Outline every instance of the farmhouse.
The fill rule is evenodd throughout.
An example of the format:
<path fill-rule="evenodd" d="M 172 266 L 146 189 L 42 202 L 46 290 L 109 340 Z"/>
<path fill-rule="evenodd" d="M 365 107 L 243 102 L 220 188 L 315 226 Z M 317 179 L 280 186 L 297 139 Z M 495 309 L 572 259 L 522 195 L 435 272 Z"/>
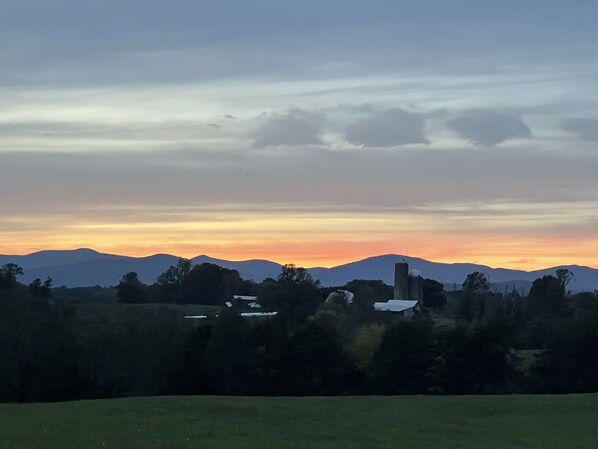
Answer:
<path fill-rule="evenodd" d="M 409 267 L 406 261 L 395 264 L 395 272 L 394 293 L 393 298 L 385 302 L 375 302 L 374 307 L 376 311 L 388 311 L 401 314 L 406 317 L 411 317 L 419 313 L 423 310 L 423 279 L 420 272 L 416 270 L 409 271 Z"/>

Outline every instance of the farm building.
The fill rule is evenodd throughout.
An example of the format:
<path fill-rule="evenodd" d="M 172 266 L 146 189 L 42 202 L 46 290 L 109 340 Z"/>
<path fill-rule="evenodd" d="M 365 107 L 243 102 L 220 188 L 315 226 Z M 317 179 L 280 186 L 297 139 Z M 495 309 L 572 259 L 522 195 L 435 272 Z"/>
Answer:
<path fill-rule="evenodd" d="M 386 302 L 375 302 L 374 307 L 376 311 L 387 311 L 401 314 L 406 317 L 411 317 L 419 313 L 423 310 L 423 279 L 421 273 L 416 270 L 409 271 L 409 267 L 406 261 L 395 264 L 394 297 Z"/>
<path fill-rule="evenodd" d="M 257 300 L 258 298 L 257 296 L 235 295 L 233 295 L 233 304 L 235 304 L 239 306 L 245 306 L 254 309 L 261 308 L 261 306 Z"/>

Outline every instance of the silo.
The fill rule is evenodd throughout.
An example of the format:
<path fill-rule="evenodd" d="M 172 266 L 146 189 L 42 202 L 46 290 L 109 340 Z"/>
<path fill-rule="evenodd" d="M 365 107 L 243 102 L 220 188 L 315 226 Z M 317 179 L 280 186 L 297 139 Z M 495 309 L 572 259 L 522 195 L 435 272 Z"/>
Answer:
<path fill-rule="evenodd" d="M 400 300 L 404 300 L 408 299 L 408 264 L 405 262 L 395 263 L 395 272 L 394 295 L 393 299 Z"/>
<path fill-rule="evenodd" d="M 423 298 L 423 279 L 421 273 L 417 270 L 413 270 L 409 273 L 408 284 L 408 299 L 415 301 L 421 301 Z"/>

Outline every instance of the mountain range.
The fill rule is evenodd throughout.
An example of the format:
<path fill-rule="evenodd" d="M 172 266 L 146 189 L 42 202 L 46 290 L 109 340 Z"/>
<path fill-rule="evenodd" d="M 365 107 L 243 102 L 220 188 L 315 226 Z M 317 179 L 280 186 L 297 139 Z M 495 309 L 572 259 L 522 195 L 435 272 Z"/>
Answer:
<path fill-rule="evenodd" d="M 568 286 L 573 291 L 593 291 L 598 288 L 598 270 L 587 266 L 566 265 L 531 271 L 514 270 L 467 263 L 438 263 L 419 258 L 397 255 L 381 255 L 329 268 L 316 267 L 307 269 L 315 279 L 319 279 L 324 286 L 340 286 L 354 279 L 380 279 L 392 286 L 394 273 L 394 264 L 404 259 L 409 263 L 411 269 L 418 269 L 424 277 L 434 279 L 444 283 L 449 290 L 459 286 L 468 274 L 477 271 L 486 275 L 496 290 L 515 288 L 519 291 L 527 291 L 534 280 L 546 274 L 554 274 L 558 268 L 566 268 L 573 272 L 575 277 Z M 173 255 L 159 254 L 146 257 L 133 257 L 101 253 L 91 249 L 82 248 L 73 250 L 42 251 L 22 256 L 0 255 L 0 265 L 14 262 L 23 268 L 24 274 L 19 280 L 27 284 L 36 278 L 44 279 L 51 276 L 54 286 L 80 287 L 97 285 L 104 286 L 116 285 L 125 273 L 135 270 L 142 282 L 150 284 L 171 265 L 176 265 L 178 257 Z M 280 273 L 281 265 L 267 260 L 228 261 L 201 255 L 192 259 L 193 265 L 207 262 L 239 271 L 241 277 L 259 282 L 268 277 L 274 278 Z"/>

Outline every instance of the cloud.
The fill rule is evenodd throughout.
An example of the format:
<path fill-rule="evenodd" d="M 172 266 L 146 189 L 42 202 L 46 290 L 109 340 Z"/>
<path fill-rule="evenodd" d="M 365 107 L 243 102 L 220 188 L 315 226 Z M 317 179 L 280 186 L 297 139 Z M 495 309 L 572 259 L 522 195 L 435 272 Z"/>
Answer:
<path fill-rule="evenodd" d="M 446 122 L 447 127 L 458 133 L 461 137 L 478 145 L 489 146 L 497 145 L 507 140 L 514 138 L 525 138 L 531 136 L 531 131 L 523 121 L 519 118 L 509 116 L 486 110 L 469 110 Z"/>
<path fill-rule="evenodd" d="M 270 80 L 278 78 L 351 77 L 384 73 L 395 79 L 434 73 L 444 78 L 455 71 L 470 77 L 472 73 L 505 72 L 504 67 L 525 64 L 535 70 L 545 63 L 563 68 L 563 62 L 586 63 L 595 52 L 595 4 L 584 8 L 568 8 L 558 1 L 543 2 L 541 21 L 535 6 L 513 0 L 481 5 L 471 1 L 465 15 L 451 0 L 429 8 L 425 2 L 377 0 L 370 2 L 332 0 L 325 2 L 310 0 L 284 6 L 273 0 L 224 0 L 216 2 L 109 0 L 101 3 L 72 0 L 21 0 L 3 2 L 0 20 L 0 39 L 16 43 L 0 50 L 0 83 L 9 87 L 26 84 L 74 86 L 79 85 L 137 85 L 141 83 L 171 83 L 265 76 Z M 553 33 L 556 26 L 561 30 L 574 29 L 574 33 Z M 531 33 L 538 39 L 525 39 Z"/>
<path fill-rule="evenodd" d="M 348 142 L 358 145 L 362 145 L 374 147 L 390 147 L 410 144 L 429 143 L 424 134 L 425 117 L 421 115 L 413 113 L 397 108 L 389 108 L 375 113 L 367 118 L 356 121 L 345 131 L 345 137 Z"/>
<path fill-rule="evenodd" d="M 566 131 L 577 135 L 583 140 L 593 142 L 598 141 L 598 119 L 572 118 L 570 119 L 566 119 L 561 122 L 561 129 Z"/>
<path fill-rule="evenodd" d="M 598 200 L 594 187 L 598 163 L 598 157 L 591 153 L 570 155 L 519 146 L 498 151 L 479 151 L 475 148 L 390 151 L 375 148 L 367 151 L 358 149 L 332 150 L 320 147 L 307 147 L 299 151 L 285 151 L 284 157 L 269 151 L 214 151 L 211 146 L 203 150 L 92 152 L 86 153 L 0 152 L 0 191 L 11 192 L 0 199 L 4 218 L 26 211 L 42 215 L 49 212 L 66 213 L 78 206 L 95 207 L 99 205 L 156 204 L 186 205 L 191 204 L 228 204 L 233 210 L 239 204 L 319 204 L 324 203 L 344 208 L 357 204 L 386 208 L 413 206 L 430 203 L 444 203 L 512 201 L 564 201 L 580 199 Z"/>
<path fill-rule="evenodd" d="M 275 146 L 320 145 L 324 145 L 324 141 L 321 138 L 322 131 L 321 124 L 326 121 L 323 114 L 307 112 L 297 108 L 292 108 L 283 113 L 274 113 L 265 115 L 263 123 L 257 129 L 255 133 L 255 140 L 252 147 L 261 148 Z"/>
<path fill-rule="evenodd" d="M 537 252 L 549 247 L 553 256 L 557 250 L 546 237 L 553 236 L 564 252 L 560 257 L 577 261 L 582 253 L 595 254 L 598 247 L 598 196 L 593 188 L 598 165 L 598 156 L 590 152 L 575 156 L 510 146 L 501 151 L 480 151 L 476 148 L 411 150 L 349 149 L 338 151 L 320 147 L 308 147 L 295 151 L 227 151 L 213 151 L 211 145 L 206 150 L 94 153 L 0 152 L 0 191 L 10 193 L 1 197 L 0 252 L 9 253 L 28 248 L 92 247 L 111 252 L 135 253 L 141 255 L 164 251 L 181 254 L 174 249 L 219 255 L 224 250 L 234 257 L 281 257 L 285 243 L 313 245 L 315 255 L 331 257 L 356 242 L 388 241 L 388 246 L 378 247 L 369 242 L 361 256 L 394 251 L 403 239 L 419 252 L 417 240 L 444 254 L 462 254 L 464 259 L 478 259 L 482 253 L 506 257 L 539 257 Z M 300 254 L 289 248 L 286 261 L 296 261 Z M 466 255 L 467 241 L 478 242 Z M 327 242 L 340 242 L 338 247 L 327 246 Z"/>

